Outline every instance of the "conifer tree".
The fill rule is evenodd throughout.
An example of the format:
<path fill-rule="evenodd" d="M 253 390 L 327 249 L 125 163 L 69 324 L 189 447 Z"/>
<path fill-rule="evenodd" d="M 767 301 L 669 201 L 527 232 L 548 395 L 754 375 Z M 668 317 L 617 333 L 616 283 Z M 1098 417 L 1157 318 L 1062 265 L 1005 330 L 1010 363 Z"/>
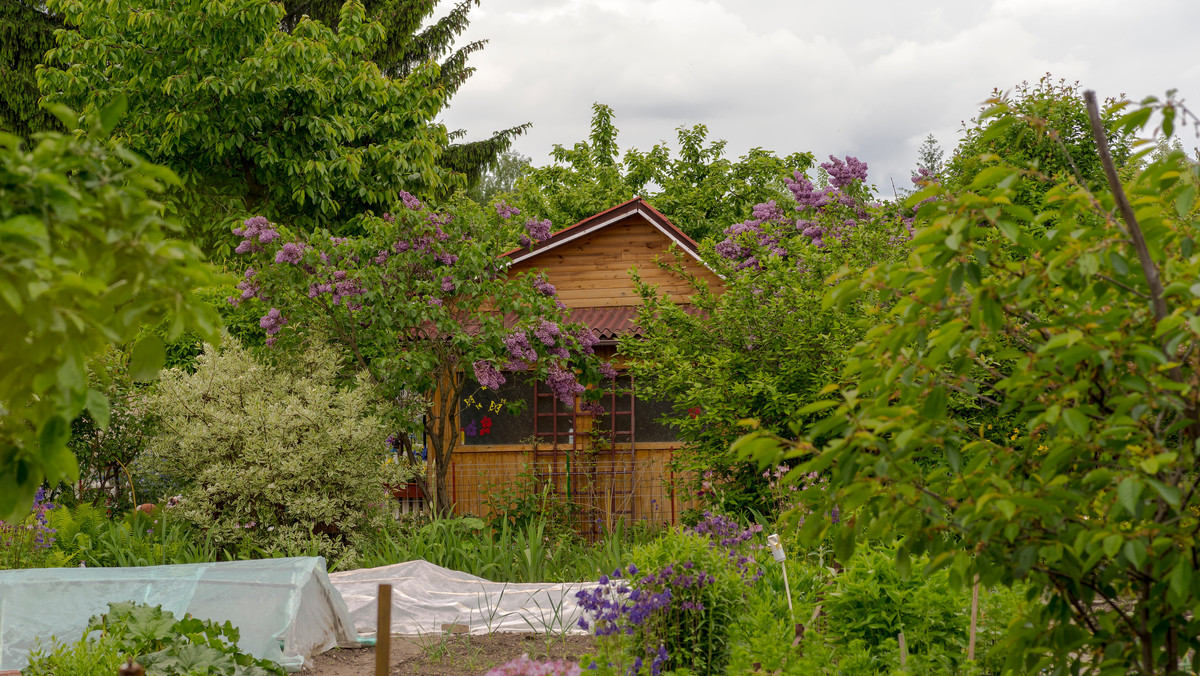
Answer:
<path fill-rule="evenodd" d="M 39 94 L 33 71 L 46 52 L 54 46 L 53 30 L 62 27 L 61 19 L 46 9 L 40 0 L 4 0 L 0 5 L 0 129 L 27 139 L 35 132 L 59 128 L 53 116 L 38 107 Z"/>

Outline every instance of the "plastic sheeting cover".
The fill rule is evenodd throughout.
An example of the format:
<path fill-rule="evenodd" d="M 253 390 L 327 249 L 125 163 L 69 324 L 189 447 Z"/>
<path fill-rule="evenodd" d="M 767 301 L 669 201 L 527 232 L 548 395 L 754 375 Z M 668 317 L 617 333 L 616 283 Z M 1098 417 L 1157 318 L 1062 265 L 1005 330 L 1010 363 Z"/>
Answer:
<path fill-rule="evenodd" d="M 37 637 L 47 646 L 52 636 L 63 642 L 78 641 L 91 617 L 106 612 L 109 602 L 130 601 L 161 606 L 179 618 L 185 615 L 222 622 L 228 620 L 240 630 L 239 648 L 256 657 L 274 660 L 292 671 L 300 670 L 307 658 L 336 646 L 357 646 L 357 637 L 345 604 L 330 584 L 323 557 L 304 557 L 245 561 L 123 568 L 65 568 L 0 571 L 0 670 L 23 668 Z"/>
<path fill-rule="evenodd" d="M 539 584 L 492 582 L 482 578 L 440 567 L 422 560 L 374 568 L 331 573 L 332 585 L 342 594 L 358 632 L 372 634 L 376 632 L 376 601 L 379 583 L 393 584 L 391 633 L 418 634 L 441 632 L 442 624 L 466 624 L 474 635 L 494 632 L 583 633 L 576 623 L 582 612 L 576 602 L 575 593 L 586 587 L 594 587 L 595 583 Z"/>

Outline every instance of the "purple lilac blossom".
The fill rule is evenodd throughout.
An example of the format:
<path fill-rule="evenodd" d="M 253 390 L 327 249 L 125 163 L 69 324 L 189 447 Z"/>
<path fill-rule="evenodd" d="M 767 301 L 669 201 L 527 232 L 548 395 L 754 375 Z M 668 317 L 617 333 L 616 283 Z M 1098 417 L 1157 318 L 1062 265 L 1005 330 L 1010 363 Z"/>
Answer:
<path fill-rule="evenodd" d="M 517 361 L 531 363 L 537 361 L 538 355 L 531 345 L 527 334 L 523 331 L 516 331 L 503 339 L 510 357 L 513 362 Z"/>
<path fill-rule="evenodd" d="M 587 389 L 579 383 L 574 372 L 569 369 L 562 368 L 557 364 L 551 364 L 547 372 L 546 382 L 557 399 L 567 406 L 573 406 L 577 396 L 582 394 Z"/>
<path fill-rule="evenodd" d="M 539 319 L 539 326 L 534 330 L 534 334 L 545 346 L 554 346 L 561 331 L 559 327 L 556 323 L 543 319 Z"/>
<path fill-rule="evenodd" d="M 476 380 L 480 385 L 488 389 L 494 390 L 498 390 L 506 381 L 505 377 L 489 362 L 485 360 L 474 361 L 473 366 Z"/>
<path fill-rule="evenodd" d="M 830 183 L 834 188 L 843 189 L 849 186 L 856 180 L 863 180 L 867 179 L 868 169 L 867 164 L 852 156 L 847 156 L 844 161 L 830 154 L 830 162 L 819 165 L 830 175 Z"/>
<path fill-rule="evenodd" d="M 599 366 L 599 372 L 603 377 L 611 380 L 615 380 L 617 376 L 617 371 L 610 362 L 601 362 Z"/>
<path fill-rule="evenodd" d="M 510 205 L 503 201 L 495 203 L 494 208 L 501 219 L 507 220 L 521 213 L 520 209 Z"/>
<path fill-rule="evenodd" d="M 553 296 L 556 292 L 556 287 L 547 281 L 542 279 L 538 279 L 533 282 L 534 289 L 543 294 L 549 296 Z"/>
<path fill-rule="evenodd" d="M 405 191 L 400 191 L 399 195 L 404 206 L 408 209 L 414 211 L 420 210 L 422 207 L 421 201 L 411 194 Z"/>
<path fill-rule="evenodd" d="M 291 242 L 287 242 L 276 252 L 275 263 L 286 263 L 295 264 L 301 261 L 303 255 L 304 247 L 303 243 Z"/>
<path fill-rule="evenodd" d="M 264 329 L 270 337 L 276 334 L 289 322 L 286 317 L 281 316 L 280 311 L 275 308 L 271 308 L 260 320 L 260 327 Z"/>
<path fill-rule="evenodd" d="M 525 228 L 530 238 L 535 241 L 541 241 L 549 238 L 551 234 L 552 224 L 549 219 L 539 220 L 531 219 L 526 221 Z"/>
<path fill-rule="evenodd" d="M 441 291 L 449 293 L 454 291 L 456 287 L 453 278 L 450 276 L 443 276 L 441 282 Z"/>
<path fill-rule="evenodd" d="M 581 669 L 579 665 L 563 660 L 551 661 L 532 661 L 526 653 L 519 658 L 510 661 L 487 672 L 484 676 L 581 676 Z"/>

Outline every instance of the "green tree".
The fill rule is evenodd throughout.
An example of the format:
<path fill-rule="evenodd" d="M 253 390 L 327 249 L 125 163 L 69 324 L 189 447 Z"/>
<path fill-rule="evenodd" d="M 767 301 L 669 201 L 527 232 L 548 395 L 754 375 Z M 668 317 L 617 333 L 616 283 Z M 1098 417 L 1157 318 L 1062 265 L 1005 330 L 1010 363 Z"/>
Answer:
<path fill-rule="evenodd" d="M 73 420 L 84 408 L 103 428 L 109 419 L 109 402 L 104 394 L 88 387 L 86 363 L 108 345 L 124 343 L 135 337 L 141 326 L 172 315 L 171 335 L 190 327 L 205 336 L 216 336 L 216 311 L 193 295 L 194 288 L 215 282 L 211 268 L 201 261 L 196 247 L 168 238 L 179 226 L 164 217 L 157 197 L 169 185 L 179 186 L 179 179 L 168 169 L 148 163 L 107 137 L 123 109 L 122 99 L 101 110 L 89 133 L 78 138 L 49 133 L 29 149 L 14 136 L 0 133 L 0 322 L 6 329 L 0 333 L 0 519 L 8 520 L 29 508 L 36 489 L 46 480 L 54 484 L 77 477 L 77 464 L 67 445 Z M 136 378 L 152 378 L 163 361 L 161 340 L 144 339 L 133 351 L 131 368 Z M 72 127 L 75 114 L 59 110 L 62 124 Z"/>
<path fill-rule="evenodd" d="M 469 190 L 468 194 L 472 200 L 482 205 L 490 204 L 505 195 L 510 195 L 515 189 L 517 181 L 531 167 L 531 159 L 513 150 L 508 150 L 498 156 L 495 162 L 490 165 L 479 183 Z"/>
<path fill-rule="evenodd" d="M 917 234 L 910 259 L 843 282 L 828 297 L 833 304 L 848 303 L 865 291 L 890 299 L 879 321 L 853 355 L 836 397 L 808 409 L 827 408 L 831 415 L 807 429 L 807 440 L 783 445 L 802 463 L 796 472 L 827 472 L 843 517 L 838 556 L 850 556 L 857 538 L 899 538 L 898 563 L 906 567 L 911 555 L 929 554 L 932 568 L 950 567 L 952 580 L 1011 584 L 1024 578 L 1045 601 L 1014 627 L 1009 667 L 1017 672 L 1176 673 L 1199 632 L 1200 576 L 1194 575 L 1197 557 L 1200 372 L 1195 348 L 1200 337 L 1200 255 L 1195 246 L 1194 189 L 1179 179 L 1198 170 L 1181 152 L 1169 152 L 1137 169 L 1122 187 L 1106 140 L 1143 127 L 1157 110 L 1166 136 L 1187 113 L 1173 98 L 1109 112 L 1116 125 L 1106 130 L 1093 94 L 1086 92 L 1095 155 L 1107 185 L 1083 186 L 1022 165 L 998 164 L 976 175 L 967 192 L 949 193 L 932 186 L 911 199 L 938 197 L 921 207 L 926 227 Z M 1014 418 L 1012 429 L 991 429 L 947 413 L 954 393 L 964 393 Z M 749 437 L 740 447 L 769 461 L 780 461 L 779 447 L 761 437 Z M 828 519 L 808 518 L 800 534 L 811 539 L 828 529 Z M 986 124 L 1020 124 L 1020 114 L 998 111 L 985 117 Z M 1037 211 L 1018 204 L 1018 195 L 1044 194 Z M 1051 220 L 1054 228 L 1030 229 Z"/>
<path fill-rule="evenodd" d="M 573 223 L 634 197 L 642 196 L 697 241 L 716 234 L 739 219 L 755 204 L 788 199 L 785 179 L 812 166 L 813 156 L 808 153 L 794 153 L 783 158 L 757 147 L 735 162 L 724 157 L 725 141 L 706 142 L 708 130 L 704 125 L 677 128 L 678 154 L 675 158 L 666 143 L 658 144 L 646 153 L 631 148 L 621 159 L 611 107 L 596 103 L 593 108 L 590 138 L 569 148 L 556 144 L 551 152 L 555 164 L 528 170 L 516 184 L 516 202 L 527 214 L 565 224 Z"/>
<path fill-rule="evenodd" d="M 35 68 L 47 51 L 54 46 L 53 30 L 63 27 L 61 20 L 45 8 L 44 3 L 38 0 L 7 0 L 0 4 L 0 130 L 15 134 L 27 140 L 36 132 L 60 128 L 53 115 L 37 106 L 40 95 L 36 85 Z"/>
<path fill-rule="evenodd" d="M 379 386 L 385 401 L 396 402 L 415 396 L 421 398 L 425 422 L 407 417 L 391 417 L 404 453 L 415 463 L 407 433 L 424 432 L 434 464 L 438 511 L 445 515 L 451 508 L 448 478 L 452 452 L 460 437 L 459 404 L 479 387 L 498 388 L 507 378 L 502 372 L 527 372 L 542 379 L 569 406 L 585 393 L 583 384 L 600 380 L 600 365 L 594 356 L 595 337 L 585 327 L 567 324 L 567 312 L 555 296 L 555 288 L 540 277 L 523 275 L 509 279 L 499 255 L 515 246 L 521 226 L 510 219 L 516 213 L 503 207 L 503 219 L 487 221 L 479 206 L 462 197 L 448 211 L 434 212 L 411 195 L 404 194 L 397 214 L 362 218 L 365 236 L 351 239 L 301 235 L 275 226 L 261 216 L 246 221 L 238 251 L 249 258 L 239 302 L 255 299 L 266 309 L 260 324 L 269 333 L 268 344 L 283 347 L 299 334 L 295 329 L 317 329 L 345 348 L 355 364 Z M 547 230 L 550 225 L 533 222 L 530 231 Z"/>
<path fill-rule="evenodd" d="M 724 240 L 707 246 L 707 258 L 725 281 L 722 289 L 709 289 L 697 280 L 691 308 L 683 308 L 644 284 L 639 286 L 644 304 L 638 318 L 644 338 L 623 340 L 620 350 L 628 356 L 639 390 L 676 404 L 672 421 L 687 445 L 675 454 L 680 468 L 698 484 L 694 487 L 732 511 L 749 504 L 762 511 L 766 506 L 768 483 L 754 466 L 730 451 L 730 444 L 746 431 L 741 422 L 752 417 L 762 429 L 789 436 L 792 426 L 813 417 L 794 413 L 819 398 L 824 385 L 840 378 L 848 352 L 864 333 L 858 325 L 869 302 L 842 308 L 822 304 L 828 277 L 844 268 L 860 272 L 877 263 L 905 255 L 909 232 L 899 204 L 876 205 L 866 182 L 866 165 L 852 157 L 823 164 L 832 182 L 823 190 L 801 175 L 788 184 L 795 197 L 782 206 L 771 203 L 755 206 L 750 218 L 726 228 Z"/>
<path fill-rule="evenodd" d="M 945 168 L 943 151 L 934 135 L 930 133 L 924 140 L 918 150 L 918 159 L 917 166 L 912 175 L 914 179 L 936 179 L 940 177 Z"/>
<path fill-rule="evenodd" d="M 1055 180 L 1023 182 L 1013 198 L 1016 203 L 1031 209 L 1040 209 L 1046 194 L 1055 183 L 1072 177 L 1080 184 L 1093 189 L 1101 187 L 1104 182 L 1103 170 L 1090 135 L 1086 111 L 1078 83 L 1054 80 L 1047 74 L 1034 85 L 1024 81 L 1010 93 L 995 90 L 981 113 L 964 132 L 964 136 L 945 167 L 943 179 L 949 189 L 959 191 L 968 189 L 977 176 L 989 167 L 1009 165 L 1038 171 Z M 1109 142 L 1118 168 L 1130 160 L 1132 152 L 1131 137 L 1122 130 L 1110 132 Z M 1116 114 L 1107 109 L 1101 113 L 1106 126 L 1114 121 Z M 1006 115 L 994 115 L 999 111 L 1006 111 Z"/>
<path fill-rule="evenodd" d="M 469 56 L 486 46 L 486 40 L 475 40 L 455 49 L 453 43 L 470 24 L 469 13 L 472 5 L 478 6 L 480 0 L 462 0 L 443 16 L 425 25 L 439 5 L 438 0 L 365 0 L 364 4 L 368 17 L 382 26 L 382 35 L 363 56 L 378 65 L 386 76 L 397 79 L 407 78 L 431 62 L 440 63 L 434 85 L 445 92 L 446 99 L 451 98 L 475 71 L 468 64 Z M 477 185 L 489 167 L 493 166 L 510 146 L 513 138 L 525 132 L 530 125 L 525 123 L 497 132 L 488 138 L 470 142 L 455 142 L 467 133 L 460 129 L 450 134 L 450 140 L 438 160 L 439 166 L 463 175 L 469 188 Z M 299 0 L 290 4 L 282 23 L 285 30 L 291 31 L 305 15 L 338 31 L 343 0 Z"/>
<path fill-rule="evenodd" d="M 120 137 L 135 149 L 179 172 L 185 187 L 173 194 L 173 205 L 187 222 L 189 235 L 209 250 L 226 255 L 232 240 L 229 230 L 248 213 L 264 213 L 308 230 L 341 228 L 349 216 L 396 202 L 402 189 L 429 196 L 465 186 L 465 177 L 438 165 L 450 136 L 435 120 L 449 94 L 438 85 L 439 69 L 433 62 L 417 67 L 404 79 L 391 79 L 364 57 L 383 36 L 381 25 L 368 21 L 362 5 L 352 0 L 343 6 L 336 32 L 313 20 L 301 20 L 289 34 L 278 29 L 285 9 L 269 0 L 247 0 L 215 5 L 204 0 L 146 0 L 99 3 L 88 0 L 51 0 L 50 6 L 79 30 L 64 33 L 39 72 L 39 85 L 49 100 L 66 102 L 88 115 L 116 92 L 128 93 L 131 112 L 119 129 Z"/>

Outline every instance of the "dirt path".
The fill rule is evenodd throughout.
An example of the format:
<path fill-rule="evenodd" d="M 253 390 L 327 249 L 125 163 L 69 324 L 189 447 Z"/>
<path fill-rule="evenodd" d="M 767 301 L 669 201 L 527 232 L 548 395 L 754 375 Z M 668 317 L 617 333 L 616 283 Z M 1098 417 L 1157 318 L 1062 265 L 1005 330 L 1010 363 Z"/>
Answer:
<path fill-rule="evenodd" d="M 525 654 L 535 659 L 564 659 L 574 662 L 593 649 L 593 638 L 589 636 L 570 636 L 550 640 L 549 645 L 545 636 L 526 633 L 497 633 L 490 636 L 450 635 L 422 636 L 393 636 L 390 655 L 391 666 L 389 674 L 401 676 L 480 676 L 493 668 Z M 373 648 L 334 649 L 316 657 L 314 667 L 300 672 L 301 676 L 368 676 L 374 673 L 375 656 Z"/>

